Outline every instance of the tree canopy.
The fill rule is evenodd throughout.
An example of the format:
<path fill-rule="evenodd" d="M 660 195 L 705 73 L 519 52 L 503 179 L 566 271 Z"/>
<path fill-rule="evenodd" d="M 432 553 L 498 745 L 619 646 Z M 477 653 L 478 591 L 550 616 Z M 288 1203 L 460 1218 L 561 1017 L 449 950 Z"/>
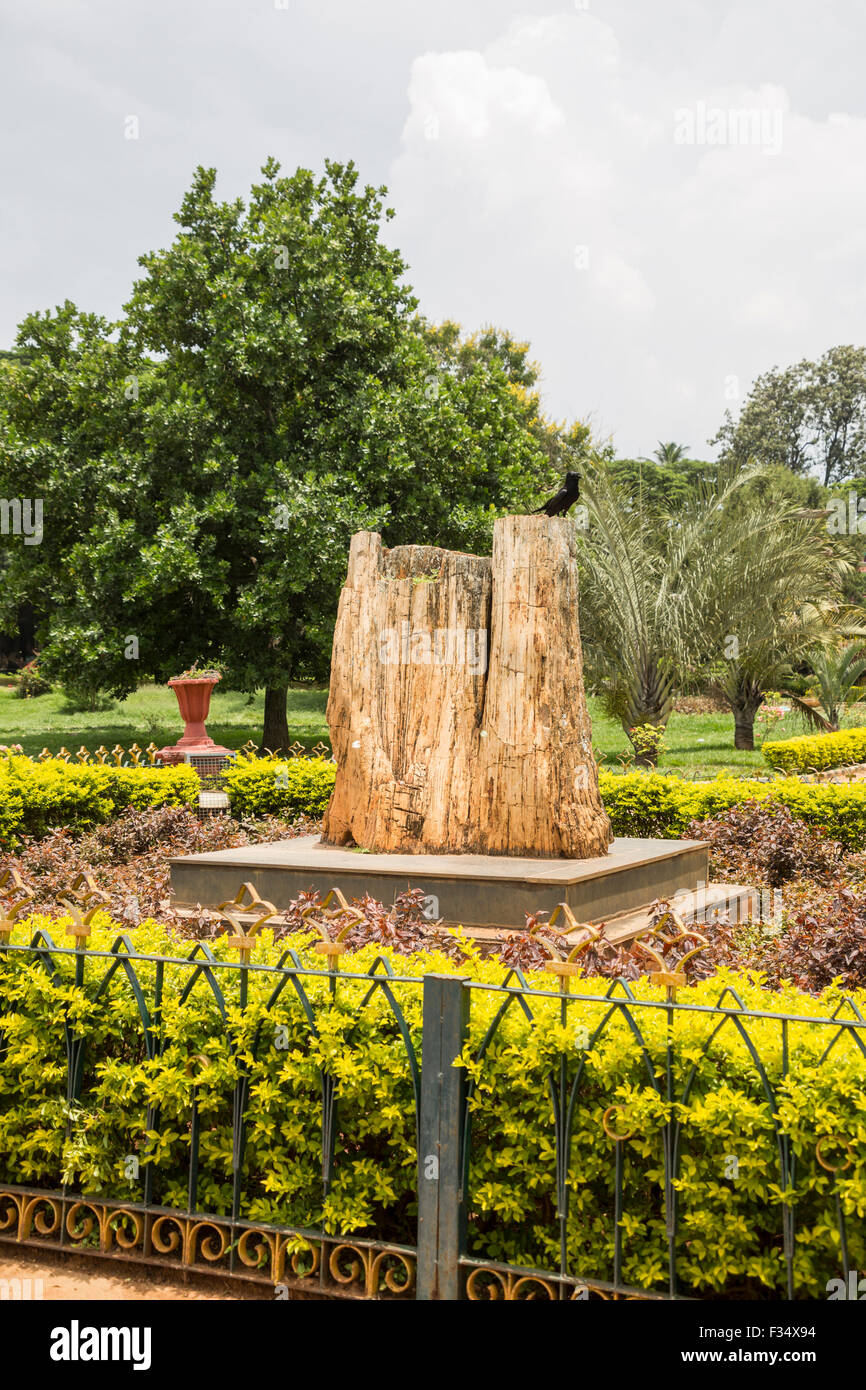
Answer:
<path fill-rule="evenodd" d="M 866 349 L 843 344 L 832 348 L 815 362 L 805 360 L 781 370 L 775 368 L 757 378 L 736 422 L 729 411 L 712 444 L 720 446 L 722 460 L 743 463 L 752 458 L 761 464 L 782 465 L 796 473 L 815 472 L 825 486 L 866 472 Z"/>
<path fill-rule="evenodd" d="M 178 231 L 169 247 L 141 257 L 142 273 L 117 324 L 68 304 L 23 320 L 12 357 L 0 366 L 0 492 L 44 500 L 43 544 L 10 548 L 0 625 L 27 599 L 38 609 L 45 664 L 60 680 L 124 695 L 147 674 L 163 680 L 198 659 L 224 665 L 227 681 L 242 689 L 266 687 L 266 744 L 285 743 L 285 689 L 290 680 L 326 675 L 334 616 L 350 535 L 361 528 L 381 529 L 387 544 L 428 543 L 463 549 L 486 549 L 495 514 L 534 506 L 553 481 L 562 457 L 583 444 L 580 427 L 570 433 L 543 420 L 527 348 L 496 329 L 465 339 L 455 324 L 434 328 L 419 318 L 401 255 L 382 240 L 385 189 L 360 186 L 354 165 L 328 162 L 321 178 L 304 169 L 286 177 L 271 159 L 246 202 L 217 200 L 215 170 L 199 168 L 176 216 Z"/>

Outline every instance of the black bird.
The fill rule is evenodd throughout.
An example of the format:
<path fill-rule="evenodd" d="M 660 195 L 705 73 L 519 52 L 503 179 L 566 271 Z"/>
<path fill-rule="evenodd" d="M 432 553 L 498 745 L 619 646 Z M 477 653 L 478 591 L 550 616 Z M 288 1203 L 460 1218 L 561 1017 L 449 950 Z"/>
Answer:
<path fill-rule="evenodd" d="M 580 493 L 579 488 L 580 477 L 576 471 L 570 471 L 566 473 L 564 486 L 550 499 L 532 514 L 543 512 L 551 517 L 567 513 L 570 508 L 579 498 Z"/>

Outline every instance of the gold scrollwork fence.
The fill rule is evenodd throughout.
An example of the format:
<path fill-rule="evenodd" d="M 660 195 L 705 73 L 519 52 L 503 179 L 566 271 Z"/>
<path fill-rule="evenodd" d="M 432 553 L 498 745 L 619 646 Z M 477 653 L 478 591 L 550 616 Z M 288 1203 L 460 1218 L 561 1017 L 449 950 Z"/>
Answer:
<path fill-rule="evenodd" d="M 33 761 L 42 762 L 54 760 L 81 765 L 107 765 L 137 767 L 160 766 L 159 750 L 152 740 L 144 750 L 135 741 L 126 749 L 117 743 L 111 750 L 103 744 L 92 752 L 83 744 L 75 754 L 63 746 L 54 753 L 45 746 Z M 268 749 L 248 739 L 238 752 L 246 757 L 259 756 L 270 759 L 277 759 L 281 757 L 334 760 L 330 747 L 320 740 L 310 748 L 295 740 L 284 753 Z M 20 749 L 18 744 L 0 750 L 12 754 Z"/>
<path fill-rule="evenodd" d="M 411 1298 L 414 1294 L 415 1250 L 358 1237 L 334 1237 L 181 1212 L 175 1210 L 48 1191 L 42 1192 L 0 1183 L 0 1239 L 36 1249 L 49 1248 L 117 1258 L 132 1264 L 237 1277 L 265 1285 L 278 1297 L 291 1291 L 330 1297 Z"/>

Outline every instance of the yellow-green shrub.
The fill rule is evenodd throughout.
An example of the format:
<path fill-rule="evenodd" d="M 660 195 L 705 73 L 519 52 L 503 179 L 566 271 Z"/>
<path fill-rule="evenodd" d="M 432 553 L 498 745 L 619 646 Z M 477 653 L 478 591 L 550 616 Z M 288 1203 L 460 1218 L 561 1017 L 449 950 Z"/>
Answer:
<path fill-rule="evenodd" d="M 762 751 L 765 761 L 776 770 L 796 772 L 818 771 L 866 761 L 866 728 L 856 728 L 763 743 Z"/>
<path fill-rule="evenodd" d="M 163 991 L 164 1047 L 148 1061 L 141 1043 L 141 1021 L 131 987 L 120 970 L 97 998 L 108 961 L 87 959 L 84 990 L 75 989 L 71 958 L 56 958 L 59 988 L 40 961 L 10 952 L 0 970 L 0 1008 L 7 1045 L 0 1071 L 0 1178 L 31 1186 L 59 1187 L 134 1201 L 140 1198 L 145 1167 L 155 1165 L 154 1202 L 185 1208 L 193 1081 L 201 1119 L 199 1210 L 225 1215 L 231 1209 L 233 1088 L 243 1068 L 250 1078 L 241 1217 L 258 1221 L 363 1234 L 414 1245 L 416 1208 L 415 1110 L 410 1068 L 394 1015 L 380 990 L 361 1008 L 369 984 L 341 978 L 332 999 L 326 976 L 302 976 L 317 1030 L 313 1030 L 291 986 L 269 1008 L 274 976 L 252 972 L 246 1013 L 239 1006 L 237 972 L 215 971 L 226 999 L 226 1024 L 204 976 L 181 1006 L 190 968 L 166 964 Z M 553 1111 L 547 1082 L 564 1052 L 568 1082 L 584 1062 L 568 1163 L 568 1253 L 574 1270 L 587 1277 L 610 1278 L 614 1237 L 614 1145 L 600 1123 L 607 1106 L 624 1105 L 633 1135 L 624 1145 L 623 1278 L 637 1287 L 664 1289 L 668 1270 L 663 1197 L 663 1125 L 681 1122 L 677 1271 L 684 1291 L 771 1290 L 784 1296 L 785 1274 L 781 1256 L 782 1194 L 773 1117 L 754 1059 L 732 1020 L 710 1041 L 718 1015 L 676 1012 L 673 1049 L 674 1101 L 665 1100 L 666 1013 L 634 1008 L 647 1056 L 620 1015 L 587 1050 L 583 1027 L 591 1034 L 611 1005 L 587 1001 L 610 983 L 575 978 L 567 1026 L 562 1028 L 558 1000 L 533 998 L 534 1024 L 515 1006 L 509 1010 L 482 1061 L 476 1052 L 504 996 L 473 988 L 469 1041 L 463 1062 L 474 1086 L 469 1201 L 470 1254 L 545 1269 L 559 1268 Z M 795 1160 L 795 1277 L 799 1296 L 822 1297 L 841 1267 L 832 1174 L 818 1163 L 814 1146 L 821 1137 L 843 1134 L 851 1162 L 836 1176 L 853 1268 L 866 1269 L 866 1117 L 861 1104 L 866 1064 L 851 1042 L 838 1041 L 828 1064 L 818 1065 L 831 1033 L 819 1024 L 790 1023 L 786 1058 L 779 1022 L 747 1020 Z M 839 1003 L 836 991 L 814 1000 L 793 990 L 772 994 L 747 977 L 725 976 L 679 992 L 681 1003 L 713 1005 L 725 983 L 734 984 L 748 1009 L 826 1018 Z M 324 1198 L 321 1171 L 321 1069 L 337 1081 L 339 1119 L 333 1183 Z M 378 955 L 391 959 L 399 975 L 456 969 L 441 953 L 399 957 L 373 945 L 343 961 L 347 970 L 368 970 Z M 74 1032 L 87 1039 L 80 1102 L 66 1104 L 65 1009 Z M 393 983 L 416 1054 L 421 1056 L 422 994 L 418 984 Z M 178 942 L 151 921 L 130 933 L 138 951 L 178 954 Z M 489 984 L 502 983 L 503 966 L 472 957 L 458 972 Z M 60 941 L 65 924 L 35 917 L 15 927 L 12 941 L 25 941 L 41 925 Z M 102 913 L 95 920 L 91 947 L 107 950 L 121 930 Z M 254 963 L 275 963 L 282 950 L 266 931 L 255 948 Z M 645 978 L 632 986 L 638 999 L 662 1000 L 662 991 Z M 136 965 L 149 1002 L 153 998 L 154 966 Z M 304 964 L 321 972 L 321 961 L 296 939 Z M 148 1105 L 160 1108 L 159 1126 L 146 1130 Z M 139 1178 L 127 1176 L 129 1154 L 143 1164 Z M 218 960 L 233 954 L 222 938 L 212 944 Z M 532 976 L 535 987 L 549 987 L 550 976 Z M 694 1066 L 694 1084 L 684 1101 L 685 1085 Z"/>
<path fill-rule="evenodd" d="M 224 785 L 228 793 L 233 813 L 238 816 L 276 815 L 321 817 L 325 812 L 334 785 L 336 766 L 328 760 L 299 758 L 279 760 L 250 757 L 238 759 L 224 775 Z"/>
<path fill-rule="evenodd" d="M 19 843 L 22 835 L 44 836 L 52 827 L 63 826 L 76 830 L 107 822 L 124 809 L 196 804 L 200 783 L 195 770 L 185 765 L 169 768 L 132 768 L 67 764 L 60 760 L 35 761 L 23 756 L 4 757 L 0 758 L 0 845 L 11 849 Z"/>
<path fill-rule="evenodd" d="M 730 807 L 751 800 L 772 800 L 788 806 L 795 815 L 814 825 L 826 826 L 832 836 L 853 849 L 866 843 L 866 785 L 824 785 L 804 783 L 795 778 L 761 781 L 722 776 L 710 781 L 689 781 L 673 775 L 636 772 L 622 775 L 602 770 L 598 778 L 601 796 L 617 836 L 683 837 L 691 820 L 709 818 Z M 269 814 L 322 816 L 334 786 L 336 766 L 328 760 L 296 758 L 282 761 L 244 757 L 224 777 L 234 814 L 252 816 Z"/>
<path fill-rule="evenodd" d="M 866 844 L 866 784 L 843 785 L 806 783 L 796 778 L 782 778 L 767 782 L 721 777 L 711 781 L 688 781 L 672 775 L 635 773 L 621 775 L 603 771 L 599 775 L 600 792 L 615 833 L 620 836 L 679 838 L 684 835 L 691 820 L 708 818 L 745 801 L 771 801 L 787 806 L 793 814 L 812 825 L 825 827 L 833 838 L 856 850 Z"/>

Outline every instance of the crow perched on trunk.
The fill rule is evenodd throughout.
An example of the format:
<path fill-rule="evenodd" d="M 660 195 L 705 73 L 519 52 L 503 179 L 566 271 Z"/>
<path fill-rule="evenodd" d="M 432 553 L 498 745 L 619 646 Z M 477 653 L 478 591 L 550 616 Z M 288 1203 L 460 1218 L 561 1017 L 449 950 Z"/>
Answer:
<path fill-rule="evenodd" d="M 564 486 L 550 499 L 532 514 L 544 512 L 550 517 L 567 513 L 569 509 L 579 498 L 579 474 L 575 471 L 566 472 Z"/>

